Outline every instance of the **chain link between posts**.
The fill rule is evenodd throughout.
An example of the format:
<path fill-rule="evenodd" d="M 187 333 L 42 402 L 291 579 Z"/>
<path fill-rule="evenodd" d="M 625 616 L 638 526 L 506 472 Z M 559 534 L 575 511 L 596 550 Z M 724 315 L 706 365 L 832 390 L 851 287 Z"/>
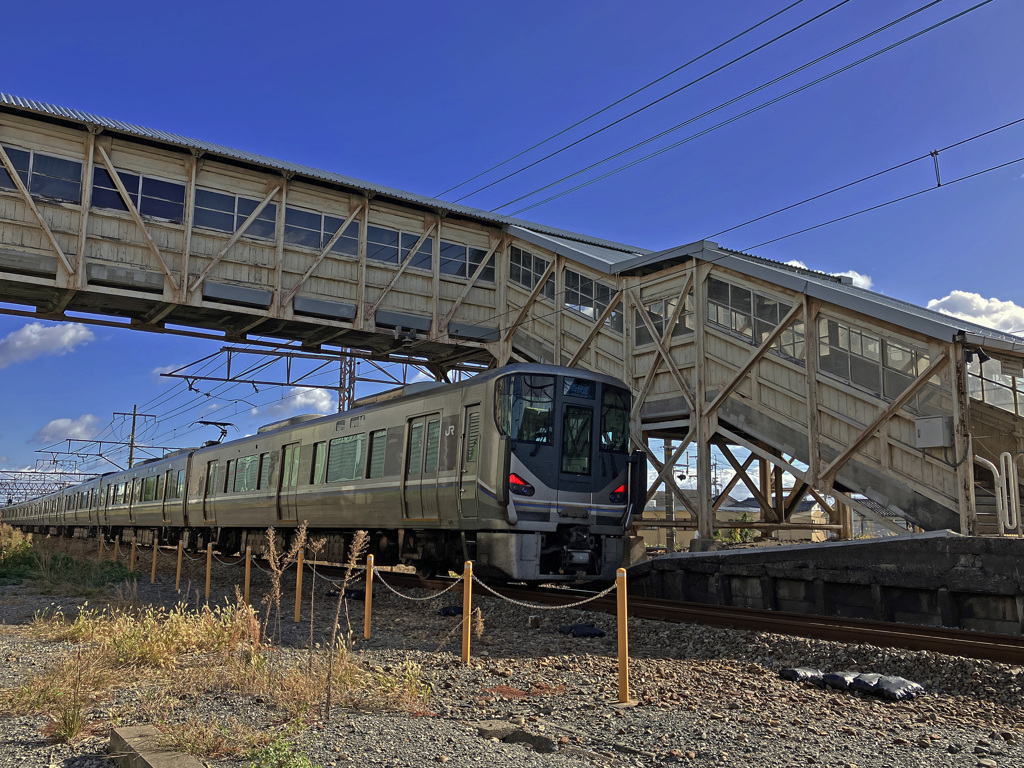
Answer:
<path fill-rule="evenodd" d="M 313 569 L 313 576 L 317 579 L 325 581 L 335 587 L 339 589 L 343 586 L 344 582 L 335 581 L 327 577 Z M 354 568 L 348 578 L 348 582 L 361 580 L 362 579 L 356 578 L 365 574 L 366 568 L 362 567 L 360 568 Z"/>
<path fill-rule="evenodd" d="M 397 596 L 406 600 L 422 602 L 433 600 L 440 597 L 453 589 L 464 580 L 464 576 L 460 576 L 448 587 L 442 591 L 435 594 L 424 597 L 414 597 L 403 594 L 387 583 L 381 576 L 381 571 L 375 569 L 375 576 L 386 588 Z"/>
<path fill-rule="evenodd" d="M 530 603 L 513 599 L 501 594 L 489 586 L 484 582 L 474 573 L 472 577 L 474 582 L 481 586 L 492 595 L 504 601 L 517 606 L 534 610 L 563 610 L 576 608 L 594 601 L 607 595 L 617 588 L 614 583 L 603 591 L 587 598 L 578 601 L 573 603 L 562 605 L 545 605 Z"/>

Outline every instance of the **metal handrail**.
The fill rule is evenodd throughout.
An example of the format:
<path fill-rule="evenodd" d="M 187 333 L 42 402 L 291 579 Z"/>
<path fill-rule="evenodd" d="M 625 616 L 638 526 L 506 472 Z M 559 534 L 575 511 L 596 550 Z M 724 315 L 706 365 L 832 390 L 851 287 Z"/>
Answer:
<path fill-rule="evenodd" d="M 989 470 L 993 474 L 994 487 L 996 502 L 998 530 L 999 535 L 1004 535 L 1005 531 L 1004 527 L 1006 519 L 1006 488 L 1000 470 L 994 463 L 975 453 L 974 458 L 975 463 Z"/>
<path fill-rule="evenodd" d="M 1000 457 L 1000 466 L 1006 491 L 1006 511 L 1007 515 L 1006 527 L 1014 532 L 1019 533 L 1021 520 L 1020 509 L 1019 476 L 1015 456 L 1009 452 L 1004 452 Z"/>

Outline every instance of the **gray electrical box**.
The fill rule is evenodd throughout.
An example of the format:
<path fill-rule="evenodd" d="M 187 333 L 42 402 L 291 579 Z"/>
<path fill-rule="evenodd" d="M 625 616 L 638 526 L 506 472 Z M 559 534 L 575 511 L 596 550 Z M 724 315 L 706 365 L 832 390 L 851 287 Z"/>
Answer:
<path fill-rule="evenodd" d="M 922 417 L 915 419 L 916 437 L 916 448 L 926 448 L 951 447 L 953 443 L 953 420 L 951 416 L 935 416 L 931 417 Z"/>

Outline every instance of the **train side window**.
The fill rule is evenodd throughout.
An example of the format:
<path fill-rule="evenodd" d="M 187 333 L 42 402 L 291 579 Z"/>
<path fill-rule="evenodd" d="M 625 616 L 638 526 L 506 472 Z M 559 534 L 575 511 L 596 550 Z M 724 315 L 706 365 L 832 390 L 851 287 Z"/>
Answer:
<path fill-rule="evenodd" d="M 271 462 L 269 453 L 264 453 L 259 456 L 259 473 L 257 489 L 265 489 L 269 487 L 270 483 L 270 476 Z"/>
<path fill-rule="evenodd" d="M 160 475 L 156 477 L 156 484 L 155 499 L 162 502 L 164 495 L 164 491 L 165 475 Z"/>
<path fill-rule="evenodd" d="M 229 460 L 226 465 L 225 482 L 223 490 L 225 493 L 233 491 L 234 487 L 237 464 L 235 460 Z"/>
<path fill-rule="evenodd" d="M 337 438 L 330 441 L 327 464 L 326 477 L 327 482 L 351 481 L 362 477 L 366 437 L 365 433 L 361 433 Z"/>
<path fill-rule="evenodd" d="M 478 453 L 480 437 L 480 414 L 478 410 L 470 413 L 467 426 L 466 451 L 465 461 L 468 463 L 476 462 Z"/>
<path fill-rule="evenodd" d="M 371 432 L 370 439 L 368 470 L 367 476 L 372 479 L 378 479 L 384 477 L 384 469 L 385 463 L 387 430 L 384 429 Z"/>
<path fill-rule="evenodd" d="M 257 475 L 259 458 L 256 454 L 249 456 L 240 458 L 235 461 L 235 473 L 232 488 L 234 492 L 249 492 L 257 489 Z"/>
<path fill-rule="evenodd" d="M 324 476 L 324 468 L 326 460 L 327 449 L 327 445 L 326 441 L 314 443 L 313 450 L 313 459 L 311 463 L 311 469 L 310 484 L 319 484 L 323 482 Z"/>
<path fill-rule="evenodd" d="M 182 498 L 184 493 L 185 479 L 185 470 L 179 470 L 178 475 L 177 488 L 175 498 Z"/>
<path fill-rule="evenodd" d="M 283 451 L 282 481 L 281 488 L 289 488 L 297 486 L 298 482 L 299 461 L 300 455 L 300 443 L 296 443 L 284 446 Z"/>
<path fill-rule="evenodd" d="M 145 479 L 143 485 L 143 496 L 142 500 L 147 502 L 155 500 L 156 496 L 157 478 L 156 476 L 150 476 Z"/>
<path fill-rule="evenodd" d="M 424 473 L 429 474 L 436 473 L 438 462 L 441 429 L 440 428 L 440 419 L 434 419 L 427 423 L 425 452 L 424 463 Z"/>
<path fill-rule="evenodd" d="M 417 421 L 411 425 L 407 457 L 407 477 L 416 477 L 420 475 L 422 463 L 423 443 L 423 421 Z"/>
<path fill-rule="evenodd" d="M 205 496 L 208 497 L 215 495 L 217 486 L 217 460 L 208 462 L 207 467 L 207 475 L 205 489 Z"/>

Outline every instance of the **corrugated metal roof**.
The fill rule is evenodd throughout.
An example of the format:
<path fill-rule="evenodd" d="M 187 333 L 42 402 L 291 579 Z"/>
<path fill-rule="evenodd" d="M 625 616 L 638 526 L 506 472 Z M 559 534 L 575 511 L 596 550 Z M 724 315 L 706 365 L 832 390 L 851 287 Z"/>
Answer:
<path fill-rule="evenodd" d="M 283 171 L 367 192 L 504 226 L 514 226 L 548 236 L 565 247 L 576 250 L 581 246 L 587 247 L 579 252 L 586 254 L 588 249 L 595 249 L 611 260 L 618 253 L 621 259 L 628 259 L 649 251 L 624 244 L 550 227 L 391 188 L 311 167 L 287 162 L 219 145 L 55 105 L 26 99 L 0 92 L 0 105 L 68 120 L 220 156 L 278 171 Z"/>

